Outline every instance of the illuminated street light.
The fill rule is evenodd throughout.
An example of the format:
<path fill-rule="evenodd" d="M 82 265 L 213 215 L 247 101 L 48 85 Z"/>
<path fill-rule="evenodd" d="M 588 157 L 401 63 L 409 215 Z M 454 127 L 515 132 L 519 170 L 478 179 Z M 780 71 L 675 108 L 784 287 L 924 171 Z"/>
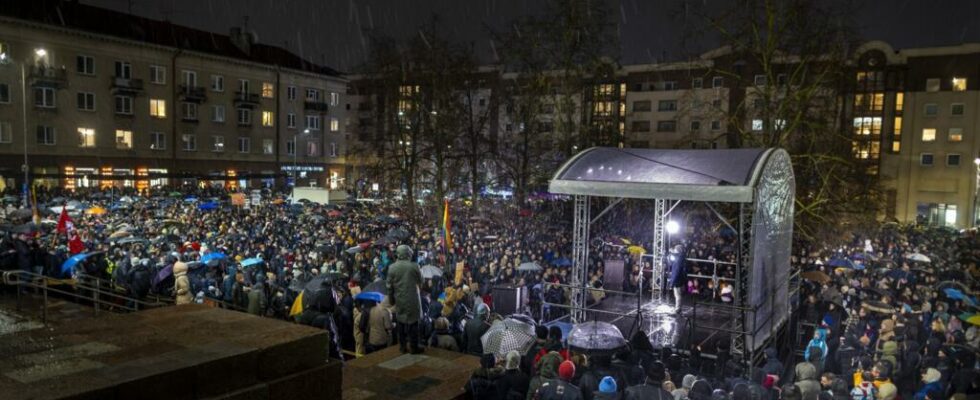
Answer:
<path fill-rule="evenodd" d="M 40 58 L 42 58 L 46 56 L 47 54 L 46 50 L 43 48 L 38 48 L 36 49 L 35 50 L 35 55 Z"/>
<path fill-rule="evenodd" d="M 678 222 L 672 220 L 667 222 L 665 227 L 667 232 L 667 233 L 672 235 L 677 233 L 678 231 L 679 233 L 680 226 Z"/>

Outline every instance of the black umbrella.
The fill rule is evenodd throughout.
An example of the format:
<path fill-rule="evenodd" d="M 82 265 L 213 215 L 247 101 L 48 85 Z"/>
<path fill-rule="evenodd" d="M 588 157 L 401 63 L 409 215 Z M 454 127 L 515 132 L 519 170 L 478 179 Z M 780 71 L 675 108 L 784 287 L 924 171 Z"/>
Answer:
<path fill-rule="evenodd" d="M 28 208 L 21 208 L 23 209 L 18 209 L 11 212 L 7 214 L 7 218 L 18 220 L 31 218 L 33 215 L 33 210 Z"/>
<path fill-rule="evenodd" d="M 396 228 L 389 231 L 385 236 L 396 240 L 397 241 L 402 241 L 406 240 L 410 237 L 410 233 L 406 230 L 402 228 Z"/>
<path fill-rule="evenodd" d="M 35 232 L 39 232 L 41 227 L 31 222 L 19 225 L 12 228 L 9 232 L 12 233 L 20 233 L 29 234 Z"/>
<path fill-rule="evenodd" d="M 331 280 L 324 274 L 313 278 L 305 284 L 303 291 L 303 296 L 302 300 L 304 309 L 309 308 L 313 308 L 322 311 L 330 310 L 334 308 L 336 302 L 333 296 L 333 290 L 330 284 Z"/>

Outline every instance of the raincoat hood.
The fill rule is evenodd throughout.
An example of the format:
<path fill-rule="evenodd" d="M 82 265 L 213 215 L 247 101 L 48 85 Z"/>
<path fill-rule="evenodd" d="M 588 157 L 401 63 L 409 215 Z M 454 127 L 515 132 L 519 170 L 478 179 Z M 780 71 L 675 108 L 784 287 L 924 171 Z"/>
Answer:
<path fill-rule="evenodd" d="M 798 380 L 816 380 L 817 376 L 816 368 L 813 364 L 806 362 L 798 363 L 795 369 L 796 375 Z"/>
<path fill-rule="evenodd" d="M 886 356 L 897 356 L 898 352 L 898 344 L 894 341 L 888 341 L 883 344 L 882 349 L 882 353 Z"/>
<path fill-rule="evenodd" d="M 179 261 L 174 264 L 173 271 L 174 276 L 179 276 L 186 275 L 186 274 L 188 270 L 188 265 L 181 261 Z"/>
<path fill-rule="evenodd" d="M 405 245 L 399 245 L 396 249 L 396 256 L 398 260 L 408 260 L 411 258 L 413 251 L 409 246 Z"/>
<path fill-rule="evenodd" d="M 538 364 L 541 377 L 547 379 L 555 379 L 558 375 L 558 368 L 563 359 L 560 354 L 556 352 L 549 352 L 540 359 Z"/>

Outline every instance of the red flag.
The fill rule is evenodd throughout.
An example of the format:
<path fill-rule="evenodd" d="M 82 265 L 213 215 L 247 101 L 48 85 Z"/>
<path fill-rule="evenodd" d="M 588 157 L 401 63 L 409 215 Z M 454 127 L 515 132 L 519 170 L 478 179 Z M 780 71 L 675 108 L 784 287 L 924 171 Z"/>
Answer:
<path fill-rule="evenodd" d="M 57 232 L 62 233 L 67 233 L 73 229 L 73 222 L 68 214 L 67 207 L 63 206 L 57 225 Z"/>
<path fill-rule="evenodd" d="M 68 242 L 69 252 L 72 255 L 78 254 L 84 252 L 85 248 L 84 244 L 80 238 L 76 233 Z"/>

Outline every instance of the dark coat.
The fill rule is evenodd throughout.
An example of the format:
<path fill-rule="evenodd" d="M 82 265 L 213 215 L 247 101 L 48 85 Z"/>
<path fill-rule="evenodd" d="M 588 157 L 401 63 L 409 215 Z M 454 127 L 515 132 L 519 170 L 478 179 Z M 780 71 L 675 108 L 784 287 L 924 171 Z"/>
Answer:
<path fill-rule="evenodd" d="M 464 342 L 465 352 L 470 354 L 479 356 L 483 354 L 483 347 L 481 339 L 482 335 L 490 328 L 489 324 L 481 319 L 474 318 L 468 321 L 464 328 Z"/>
<path fill-rule="evenodd" d="M 685 287 L 687 283 L 687 273 L 685 264 L 686 258 L 682 253 L 670 253 L 667 257 L 667 263 L 670 269 L 669 283 L 671 287 Z"/>
<path fill-rule="evenodd" d="M 502 400 L 524 400 L 529 387 L 530 379 L 528 375 L 519 370 L 507 370 L 496 382 L 496 389 L 497 399 Z"/>
<path fill-rule="evenodd" d="M 465 390 L 469 394 L 471 399 L 478 400 L 495 400 L 499 398 L 496 388 L 497 382 L 503 375 L 502 369 L 494 368 L 489 369 L 481 368 L 474 371 L 466 385 Z"/>
<path fill-rule="evenodd" d="M 659 386 L 644 384 L 631 386 L 626 389 L 622 400 L 673 400 L 673 396 L 668 392 L 664 390 Z"/>
<path fill-rule="evenodd" d="M 558 379 L 551 379 L 542 383 L 536 394 L 531 398 L 539 400 L 583 400 L 582 392 L 579 388 L 572 384 Z"/>

